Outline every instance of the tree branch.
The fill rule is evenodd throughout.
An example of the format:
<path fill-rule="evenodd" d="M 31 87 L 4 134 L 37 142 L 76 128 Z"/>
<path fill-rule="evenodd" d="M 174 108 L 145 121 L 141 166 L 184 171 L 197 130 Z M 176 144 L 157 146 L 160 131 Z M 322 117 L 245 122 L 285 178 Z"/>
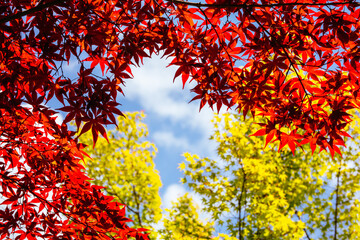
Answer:
<path fill-rule="evenodd" d="M 46 8 L 51 7 L 64 2 L 68 0 L 55 0 L 44 4 L 40 4 L 43 2 L 41 1 L 36 7 L 26 10 L 27 11 L 22 11 L 12 15 L 4 17 L 0 19 L 0 24 L 8 22 L 12 20 L 19 19 L 24 16 L 40 11 Z"/>
<path fill-rule="evenodd" d="M 338 217 L 339 200 L 339 188 L 340 180 L 341 168 L 341 164 L 339 168 L 338 167 L 338 172 L 336 178 L 337 176 L 336 191 L 336 198 L 334 218 L 334 238 L 332 239 L 337 240 L 337 233 Z"/>
<path fill-rule="evenodd" d="M 117 198 L 120 202 L 121 203 L 125 205 L 126 205 L 126 209 L 127 209 L 133 213 L 137 215 L 139 214 L 139 212 L 130 207 L 121 197 L 122 196 L 118 196 L 120 195 L 111 189 L 109 188 L 105 190 L 107 191 L 106 192 L 111 196 L 113 196 Z M 109 176 L 108 178 L 106 175 L 106 177 L 108 181 L 109 183 L 110 181 Z"/>
<path fill-rule="evenodd" d="M 135 201 L 137 210 L 137 214 L 136 215 L 139 221 L 139 225 L 143 228 L 141 217 L 140 212 L 140 207 L 139 198 L 135 189 L 135 185 L 132 185 L 133 191 L 133 193 L 135 197 Z"/>
<path fill-rule="evenodd" d="M 239 240 L 243 240 L 243 238 L 244 238 L 242 234 L 243 230 L 242 228 L 243 222 L 241 216 L 242 207 L 241 202 L 242 202 L 243 194 L 245 195 L 244 198 L 246 201 L 245 185 L 247 178 L 246 178 L 247 176 L 244 170 L 243 165 L 241 168 L 243 175 L 243 179 L 242 183 L 240 196 L 238 200 L 239 208 L 239 221 L 238 226 L 239 236 Z M 245 203 L 245 207 L 246 209 L 246 205 Z M 242 163 L 241 164 L 242 166 Z M 244 210 L 245 212 L 245 209 Z"/>
<path fill-rule="evenodd" d="M 303 229 L 308 240 L 311 240 L 310 236 L 307 231 L 305 227 L 304 229 Z M 298 214 L 298 211 L 296 209 L 295 214 L 298 218 L 301 222 L 301 218 Z"/>
<path fill-rule="evenodd" d="M 331 6 L 342 5 L 353 4 L 357 6 L 359 6 L 360 4 L 356 2 L 351 1 L 345 2 L 340 2 L 320 3 L 300 3 L 296 2 L 292 3 L 284 3 L 264 4 L 209 4 L 198 2 L 188 2 L 180 0 L 165 0 L 176 4 L 182 4 L 190 6 L 200 7 L 217 8 L 246 8 L 244 7 L 251 8 L 262 8 L 271 7 L 292 6 Z"/>

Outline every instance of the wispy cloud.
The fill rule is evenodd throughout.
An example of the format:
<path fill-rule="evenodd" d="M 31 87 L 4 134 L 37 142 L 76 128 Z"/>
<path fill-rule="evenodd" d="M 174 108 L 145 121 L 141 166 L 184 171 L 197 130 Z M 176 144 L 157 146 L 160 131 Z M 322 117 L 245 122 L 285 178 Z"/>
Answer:
<path fill-rule="evenodd" d="M 190 145 L 187 139 L 183 137 L 176 137 L 173 132 L 167 131 L 157 131 L 159 132 L 155 132 L 153 137 L 155 141 L 158 146 L 162 146 L 170 148 L 170 147 L 174 147 L 188 150 L 190 147 Z"/>
<path fill-rule="evenodd" d="M 156 131 L 153 136 L 155 140 L 166 139 L 170 141 L 163 142 L 164 147 L 179 147 L 189 149 L 196 149 L 198 154 L 209 154 L 213 150 L 207 147 L 209 143 L 208 139 L 212 132 L 212 125 L 211 120 L 213 116 L 213 111 L 205 106 L 199 113 L 199 102 L 188 103 L 194 96 L 189 92 L 194 84 L 190 83 L 183 90 L 181 79 L 177 79 L 173 84 L 173 77 L 177 68 L 171 67 L 167 68 L 169 61 L 155 57 L 145 62 L 145 65 L 133 70 L 134 79 L 127 81 L 124 91 L 126 98 L 136 102 L 143 107 L 148 115 L 155 115 L 159 118 L 163 119 L 172 125 L 172 129 L 158 126 Z M 180 130 L 183 130 L 181 136 L 174 133 Z"/>
<path fill-rule="evenodd" d="M 162 204 L 163 208 L 167 208 L 168 209 L 172 207 L 173 202 L 176 202 L 177 199 L 182 196 L 186 193 L 186 190 L 184 186 L 179 184 L 173 184 L 169 186 L 168 186 L 162 198 Z"/>

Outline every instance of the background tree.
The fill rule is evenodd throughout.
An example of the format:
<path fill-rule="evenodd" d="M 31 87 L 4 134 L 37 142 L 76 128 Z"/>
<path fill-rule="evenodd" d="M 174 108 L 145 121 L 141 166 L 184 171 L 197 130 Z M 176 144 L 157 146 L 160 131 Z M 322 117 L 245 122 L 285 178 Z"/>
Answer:
<path fill-rule="evenodd" d="M 117 128 L 106 132 L 109 142 L 102 138 L 98 140 L 96 148 L 92 148 L 92 143 L 91 133 L 86 133 L 80 136 L 80 141 L 88 145 L 85 150 L 92 159 L 86 158 L 86 162 L 85 166 L 89 177 L 93 178 L 92 182 L 98 185 L 105 186 L 107 195 L 114 196 L 116 200 L 127 205 L 128 217 L 134 220 L 132 224 L 136 227 L 146 228 L 151 229 L 150 239 L 166 239 L 170 240 L 177 239 L 210 239 L 214 230 L 212 223 L 203 223 L 199 218 L 199 207 L 194 204 L 193 199 L 187 195 L 181 196 L 173 205 L 171 209 L 167 209 L 165 213 L 161 208 L 161 199 L 159 193 L 159 189 L 161 185 L 159 173 L 155 168 L 154 159 L 157 150 L 154 144 L 147 141 L 148 133 L 147 125 L 142 122 L 145 116 L 142 112 L 125 113 L 126 118 L 120 120 Z M 153 228 L 157 223 L 164 226 L 158 230 Z"/>
<path fill-rule="evenodd" d="M 154 159 L 157 150 L 154 144 L 147 141 L 148 131 L 147 126 L 143 123 L 144 113 L 141 112 L 125 113 L 126 118 L 119 119 L 119 123 L 116 129 L 107 131 L 109 143 L 103 138 L 99 139 L 97 143 L 96 148 L 92 148 L 92 139 L 90 131 L 80 137 L 80 141 L 90 146 L 86 148 L 87 153 L 93 158 L 86 160 L 86 167 L 88 175 L 93 179 L 94 184 L 106 187 L 105 192 L 127 206 L 128 213 L 128 217 L 134 220 L 132 224 L 136 227 L 146 228 L 152 230 L 151 236 L 156 237 L 153 227 L 162 217 L 161 208 L 161 201 L 159 191 L 161 184 L 159 173 L 155 168 Z"/>
<path fill-rule="evenodd" d="M 290 149 L 283 148 L 279 153 L 277 146 L 272 143 L 264 150 L 265 138 L 250 136 L 250 133 L 257 131 L 260 127 L 251 120 L 235 114 L 225 114 L 214 118 L 214 135 L 210 138 L 218 143 L 218 159 L 201 158 L 195 155 L 185 154 L 186 161 L 179 166 L 185 175 L 182 181 L 188 185 L 190 189 L 202 197 L 203 209 L 210 217 L 206 222 L 199 217 L 200 210 L 190 195 L 186 194 L 173 203 L 172 208 L 162 212 L 160 208 L 159 185 L 148 184 L 150 179 L 158 179 L 150 182 L 160 182 L 158 173 L 151 160 L 155 150 L 154 145 L 146 141 L 147 129 L 142 122 L 143 114 L 135 113 L 128 113 L 126 121 L 116 129 L 108 132 L 110 145 L 103 139 L 99 139 L 99 148 L 87 149 L 93 160 L 87 162 L 90 175 L 95 178 L 95 183 L 107 186 L 106 193 L 117 197 L 122 202 L 129 205 L 129 211 L 133 214 L 134 225 L 147 227 L 152 224 L 151 219 L 162 219 L 152 236 L 157 239 L 293 239 L 359 239 L 360 207 L 358 197 L 360 188 L 359 159 L 358 145 L 360 140 L 359 117 L 353 120 L 350 131 L 355 138 L 347 140 L 349 147 L 343 150 L 343 156 L 337 155 L 332 159 L 326 152 L 311 154 L 310 148 L 293 155 Z M 91 143 L 91 135 L 85 133 L 81 138 Z M 133 164 L 132 171 L 128 171 L 129 164 Z M 136 178 L 144 175 L 146 179 Z"/>
<path fill-rule="evenodd" d="M 358 116 L 352 124 L 352 133 L 356 138 L 347 140 L 348 148 L 343 150 L 343 156 L 337 155 L 333 158 L 324 153 L 316 153 L 312 155 L 310 150 L 306 149 L 293 155 L 289 149 L 279 151 L 271 142 L 266 150 L 263 147 L 267 139 L 249 136 L 260 127 L 252 123 L 252 119 L 244 119 L 239 115 L 226 114 L 222 117 L 217 116 L 214 120 L 215 134 L 210 138 L 218 143 L 218 159 L 201 158 L 195 155 L 185 154 L 186 161 L 179 166 L 184 173 L 183 182 L 187 184 L 191 190 L 201 195 L 205 211 L 209 213 L 220 231 L 238 239 L 356 239 L 360 237 L 359 225 L 360 221 L 358 196 L 360 188 L 359 159 L 360 154 L 358 148 L 359 137 Z"/>
<path fill-rule="evenodd" d="M 200 210 L 198 206 L 194 203 L 193 198 L 186 194 L 177 199 L 177 201 L 173 202 L 171 209 L 166 209 L 163 220 L 163 228 L 159 230 L 160 236 L 161 234 L 161 239 L 168 240 L 180 239 L 185 240 L 192 240 L 213 239 L 214 228 L 212 222 L 205 222 L 200 219 L 199 214 Z"/>

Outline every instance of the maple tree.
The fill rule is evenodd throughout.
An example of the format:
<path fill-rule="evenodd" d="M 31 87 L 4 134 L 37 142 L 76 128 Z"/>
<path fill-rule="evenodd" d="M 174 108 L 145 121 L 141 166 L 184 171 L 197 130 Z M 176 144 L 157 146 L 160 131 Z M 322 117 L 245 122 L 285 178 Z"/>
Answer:
<path fill-rule="evenodd" d="M 169 0 L 5 0 L 0 2 L 0 123 L 2 160 L 0 164 L 2 204 L 7 207 L 0 209 L 0 238 L 14 237 L 21 239 L 39 236 L 46 238 L 124 238 L 128 235 L 146 239 L 146 235 L 127 227 L 122 207 L 100 192 L 99 187 L 89 184 L 79 162 L 83 158 L 82 146 L 66 124 L 74 119 L 81 134 L 91 130 L 95 143 L 100 133 L 106 137 L 104 125 L 116 123 L 115 115 L 121 115 L 116 99 L 126 79 L 131 78 L 131 65 L 140 65 L 143 58 L 161 53 L 172 58 L 171 64 L 179 67 L 174 77 L 181 77 L 183 83 L 194 80 L 197 84 L 193 90 L 202 107 L 207 104 L 218 109 L 223 105 L 237 108 L 245 115 L 250 112 L 268 119 L 255 135 L 267 135 L 267 142 L 280 141 L 280 148 L 287 145 L 294 151 L 296 147 L 309 143 L 313 152 L 316 147 L 340 153 L 339 146 L 344 145 L 345 128 L 351 120 L 348 110 L 358 108 L 359 76 L 359 4 L 354 0 L 319 0 L 287 1 L 257 0 L 232 1 L 228 0 L 208 0 L 204 3 Z M 76 59 L 80 66 L 77 78 L 70 78 L 62 67 L 72 59 Z M 64 111 L 67 115 L 61 125 L 55 122 L 56 111 Z M 56 101 L 64 106 L 55 111 L 44 104 Z M 99 67 L 104 76 L 96 74 Z M 297 75 L 289 79 L 289 74 Z"/>

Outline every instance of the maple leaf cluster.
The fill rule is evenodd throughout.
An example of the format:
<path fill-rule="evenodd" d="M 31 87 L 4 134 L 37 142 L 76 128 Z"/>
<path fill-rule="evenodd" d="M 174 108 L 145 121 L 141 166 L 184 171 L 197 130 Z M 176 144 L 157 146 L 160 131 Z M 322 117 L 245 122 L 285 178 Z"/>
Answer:
<path fill-rule="evenodd" d="M 71 134 L 66 133 L 66 125 L 61 129 L 55 129 L 49 126 L 53 125 L 56 118 L 48 118 L 44 113 L 52 115 L 51 110 L 42 109 L 42 112 L 32 112 L 19 108 L 14 108 L 12 112 L 2 109 L 0 120 L 1 142 L 0 183 L 1 194 L 0 225 L 0 239 L 68 239 L 79 238 L 83 239 L 96 238 L 100 239 L 115 238 L 124 239 L 131 236 L 141 239 L 147 239 L 145 235 L 125 225 L 130 220 L 125 217 L 125 209 L 123 205 L 116 202 L 112 202 L 113 198 L 103 195 L 98 186 L 92 185 L 88 182 L 89 178 L 85 175 L 83 166 L 80 162 L 84 154 L 81 150 L 82 146 L 70 138 Z"/>
<path fill-rule="evenodd" d="M 360 16 L 359 4 L 354 1 L 239 1 L 220 1 L 208 0 L 206 4 L 200 3 L 185 3 L 181 1 L 172 1 L 180 4 L 183 13 L 179 19 L 179 27 L 184 34 L 182 41 L 185 51 L 175 49 L 173 64 L 180 66 L 177 75 L 182 75 L 183 83 L 190 77 L 198 83 L 193 90 L 196 94 L 195 99 L 201 99 L 200 107 L 207 104 L 218 109 L 223 105 L 236 108 L 246 116 L 249 111 L 254 115 L 265 116 L 266 122 L 256 136 L 267 135 L 266 142 L 279 141 L 279 150 L 286 145 L 294 152 L 297 147 L 309 143 L 313 152 L 318 145 L 321 150 L 328 150 L 333 156 L 335 152 L 341 154 L 338 146 L 345 146 L 344 139 L 347 135 L 345 128 L 351 120 L 350 109 L 359 108 L 358 96 L 359 88 L 359 36 L 360 26 L 358 20 Z"/>
<path fill-rule="evenodd" d="M 208 0 L 204 3 L 173 0 L 4 0 L 0 2 L 0 143 L 1 158 L 0 167 L 2 204 L 6 208 L 0 208 L 0 239 L 12 237 L 21 239 L 41 237 L 54 239 L 59 238 L 147 238 L 146 234 L 128 227 L 123 207 L 102 194 L 99 188 L 90 184 L 79 163 L 84 153 L 73 131 L 68 130 L 67 123 L 74 120 L 80 134 L 91 131 L 95 142 L 100 134 L 106 137 L 105 124 L 116 124 L 116 115 L 122 115 L 116 100 L 126 79 L 131 78 L 131 65 L 139 66 L 145 58 L 159 53 L 171 58 L 171 65 L 178 66 L 175 77 L 181 77 L 183 84 L 195 80 L 194 100 L 200 100 L 200 108 L 207 104 L 219 110 L 223 106 L 236 108 L 245 115 L 249 112 L 266 118 L 263 128 L 254 135 L 267 135 L 266 142 L 280 141 L 279 149 L 287 145 L 293 152 L 297 146 L 309 143 L 313 152 L 318 145 L 323 150 L 340 153 L 338 146 L 344 145 L 344 137 L 348 135 L 344 129 L 351 120 L 349 110 L 358 108 L 360 43 L 359 4 L 353 0 L 302 0 Z M 51 100 L 63 105 L 59 110 L 67 115 L 61 125 L 55 122 L 55 112 L 44 105 Z M 78 61 L 80 69 L 76 78 L 69 78 L 63 70 L 63 65 L 74 59 Z M 97 68 L 102 72 L 103 76 L 97 76 Z"/>

